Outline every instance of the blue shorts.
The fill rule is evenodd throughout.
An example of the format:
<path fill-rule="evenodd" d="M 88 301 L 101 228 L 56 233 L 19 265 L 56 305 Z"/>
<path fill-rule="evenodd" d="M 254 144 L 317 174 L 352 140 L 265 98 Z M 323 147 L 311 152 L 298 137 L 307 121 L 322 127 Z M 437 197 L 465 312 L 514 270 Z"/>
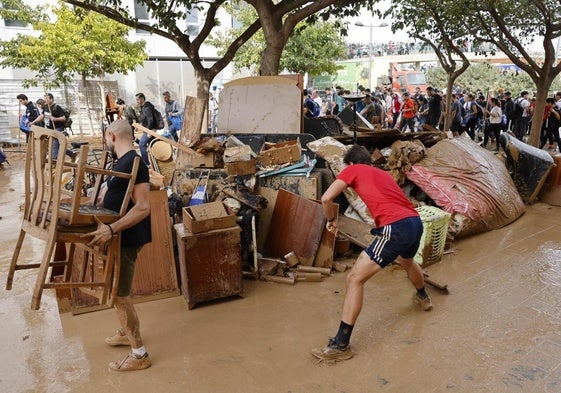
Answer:
<path fill-rule="evenodd" d="M 403 258 L 413 258 L 418 250 L 423 231 L 423 226 L 420 217 L 409 217 L 379 228 L 375 228 L 371 230 L 371 234 L 376 236 L 368 248 L 364 250 L 375 263 L 379 264 L 382 268 L 394 261 L 399 255 Z"/>

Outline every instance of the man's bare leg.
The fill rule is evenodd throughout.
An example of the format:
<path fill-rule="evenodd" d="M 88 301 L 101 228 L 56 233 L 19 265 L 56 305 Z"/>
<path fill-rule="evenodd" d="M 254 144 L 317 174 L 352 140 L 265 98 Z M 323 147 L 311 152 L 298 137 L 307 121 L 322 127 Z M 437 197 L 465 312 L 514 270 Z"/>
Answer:
<path fill-rule="evenodd" d="M 363 300 L 364 284 L 374 275 L 382 269 L 378 264 L 371 260 L 369 256 L 363 251 L 359 256 L 351 270 L 346 277 L 346 290 L 342 316 L 342 321 L 350 325 L 354 325 L 362 309 Z"/>
<path fill-rule="evenodd" d="M 341 321 L 338 331 L 335 337 L 329 340 L 328 345 L 324 348 L 312 349 L 312 355 L 323 361 L 333 361 L 350 359 L 354 355 L 349 346 L 350 338 L 354 325 L 362 309 L 363 299 L 364 285 L 368 279 L 381 270 L 381 267 L 376 263 L 363 251 L 359 256 L 353 267 L 347 276 L 346 281 L 347 285 L 346 290 Z"/>
<path fill-rule="evenodd" d="M 432 307 L 432 303 L 428 295 L 425 290 L 425 284 L 423 272 L 421 268 L 418 264 L 414 262 L 413 258 L 406 258 L 398 257 L 396 260 L 406 271 L 409 279 L 413 285 L 417 290 L 417 292 L 414 297 L 414 301 L 420 305 L 424 311 L 429 311 Z"/>
<path fill-rule="evenodd" d="M 143 346 L 142 340 L 140 334 L 139 320 L 134 307 L 130 298 L 130 296 L 122 297 L 117 296 L 115 299 L 115 307 L 122 330 L 128 338 L 132 348 L 135 349 Z"/>

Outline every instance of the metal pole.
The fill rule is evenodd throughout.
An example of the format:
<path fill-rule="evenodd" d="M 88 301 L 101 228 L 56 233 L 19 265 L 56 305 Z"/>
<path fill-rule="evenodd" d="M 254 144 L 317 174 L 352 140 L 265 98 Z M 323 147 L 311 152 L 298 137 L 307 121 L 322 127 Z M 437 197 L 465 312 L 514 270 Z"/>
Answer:
<path fill-rule="evenodd" d="M 368 88 L 372 89 L 372 45 L 373 25 L 370 25 L 369 27 L 370 31 L 369 46 L 369 83 Z"/>

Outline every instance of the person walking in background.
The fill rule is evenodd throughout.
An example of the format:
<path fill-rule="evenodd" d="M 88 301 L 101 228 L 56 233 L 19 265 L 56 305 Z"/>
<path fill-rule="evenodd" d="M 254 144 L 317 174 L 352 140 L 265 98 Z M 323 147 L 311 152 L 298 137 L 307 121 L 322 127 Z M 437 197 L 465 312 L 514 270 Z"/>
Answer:
<path fill-rule="evenodd" d="M 25 107 L 25 110 L 22 115 L 20 121 L 20 130 L 24 132 L 26 136 L 26 143 L 28 143 L 29 137 L 30 127 L 30 123 L 34 121 L 41 114 L 39 109 L 33 102 L 28 100 L 28 97 L 24 94 L 18 94 L 16 98 L 18 99 L 20 105 Z"/>
<path fill-rule="evenodd" d="M 147 102 L 144 93 L 136 93 L 136 100 L 141 109 L 140 122 L 142 126 L 151 130 L 155 130 L 157 125 L 156 124 L 156 120 L 154 116 L 154 105 L 148 101 Z M 149 162 L 147 149 L 150 142 L 154 137 L 153 137 L 145 132 L 143 132 L 139 142 L 139 148 L 143 162 L 149 167 Z"/>
<path fill-rule="evenodd" d="M 415 131 L 415 105 L 413 100 L 410 96 L 408 92 L 403 92 L 403 102 L 401 112 L 401 120 L 397 128 L 402 132 L 404 131 L 406 126 L 409 128 L 410 132 Z"/>
<path fill-rule="evenodd" d="M 423 131 L 423 127 L 426 123 L 428 118 L 428 113 L 429 111 L 427 99 L 424 96 L 420 96 L 418 100 L 418 105 L 419 103 L 417 115 L 418 123 L 418 127 L 417 131 Z"/>
<path fill-rule="evenodd" d="M 347 277 L 346 281 L 347 285 L 340 325 L 335 337 L 330 339 L 326 347 L 311 350 L 312 355 L 323 361 L 333 361 L 350 359 L 353 355 L 350 345 L 351 334 L 362 307 L 364 286 L 369 279 L 390 263 L 397 261 L 406 271 L 409 279 L 416 289 L 413 299 L 425 311 L 432 309 L 432 302 L 425 290 L 425 284 L 422 269 L 413 259 L 418 249 L 423 231 L 423 225 L 418 213 L 393 178 L 388 172 L 372 166 L 370 153 L 363 146 L 353 145 L 344 156 L 345 167 L 322 196 L 321 200 L 324 213 L 327 219 L 326 229 L 335 234 L 337 230 L 337 205 L 333 204 L 334 199 L 348 187 L 352 188 L 365 203 L 375 222 L 375 227 L 370 233 L 375 236 L 373 242 L 360 254 Z"/>
<path fill-rule="evenodd" d="M 44 103 L 42 107 L 42 113 L 37 118 L 30 122 L 30 126 L 43 122 L 45 128 L 52 129 L 62 133 L 65 131 L 66 123 L 67 120 L 63 108 L 54 102 L 54 96 L 50 93 L 46 93 L 44 97 Z M 59 141 L 55 139 L 53 145 L 53 157 L 58 157 Z M 76 154 L 69 149 L 66 149 L 66 155 L 73 159 Z"/>
<path fill-rule="evenodd" d="M 398 123 L 399 119 L 399 116 L 401 112 L 402 101 L 398 94 L 395 91 L 392 95 L 391 107 L 392 115 L 392 122 L 390 128 L 395 128 Z"/>
<path fill-rule="evenodd" d="M 209 111 L 208 109 L 209 117 L 209 131 L 212 133 L 216 133 L 216 130 L 217 126 L 216 121 L 218 110 L 218 102 L 216 98 L 214 96 L 212 92 L 209 92 Z"/>
<path fill-rule="evenodd" d="M 168 130 L 172 137 L 177 143 L 178 137 L 177 132 L 181 131 L 184 114 L 184 110 L 177 100 L 172 100 L 169 91 L 163 92 L 163 97 L 166 104 L 165 109 L 168 125 Z"/>
<path fill-rule="evenodd" d="M 125 215 L 114 223 L 100 225 L 96 231 L 89 233 L 94 236 L 90 244 L 100 246 L 108 243 L 115 234 L 121 233 L 121 245 L 119 265 L 120 271 L 115 307 L 120 325 L 114 335 L 106 338 L 105 342 L 111 346 L 130 346 L 132 351 L 122 359 L 109 364 L 109 371 L 131 371 L 144 369 L 151 366 L 151 361 L 141 339 L 139 320 L 130 297 L 131 288 L 137 256 L 144 244 L 151 242 L 151 232 L 149 186 L 149 172 L 147 166 L 141 162 L 139 167 L 128 210 Z M 107 148 L 118 159 L 113 169 L 118 172 L 131 173 L 134 160 L 137 156 L 130 133 L 130 125 L 124 118 L 111 123 L 106 130 L 104 137 Z M 102 198 L 104 207 L 114 211 L 119 211 L 121 202 L 127 191 L 127 183 L 115 178 L 110 178 L 103 190 Z"/>
<path fill-rule="evenodd" d="M 468 133 L 468 134 L 472 140 L 475 140 L 475 130 L 478 120 L 478 109 L 477 105 L 475 101 L 475 97 L 472 93 L 468 93 L 464 101 L 463 106 L 463 111 L 464 113 L 463 120 L 461 123 L 462 130 Z"/>
<path fill-rule="evenodd" d="M 530 101 L 528 100 L 529 92 L 525 90 L 520 93 L 520 95 L 515 102 L 522 107 L 522 115 L 514 120 L 514 125 L 513 130 L 518 140 L 522 141 L 527 132 L 530 118 Z"/>
<path fill-rule="evenodd" d="M 542 136 L 540 142 L 539 148 L 542 149 L 549 140 L 549 148 L 555 150 L 555 146 L 553 142 L 557 143 L 560 153 L 561 151 L 561 143 L 559 135 L 559 129 L 561 125 L 561 111 L 555 103 L 555 99 L 550 97 L 546 98 L 546 107 L 544 115 L 544 124 L 542 127 Z"/>
<path fill-rule="evenodd" d="M 442 97 L 436 92 L 434 88 L 429 86 L 426 91 L 428 99 L 428 113 L 427 120 L 426 124 L 433 128 L 437 128 L 441 117 L 442 111 Z"/>
<path fill-rule="evenodd" d="M 496 143 L 495 151 L 499 151 L 499 137 L 501 132 L 502 124 L 502 114 L 501 103 L 498 98 L 493 97 L 490 101 L 491 101 L 491 110 L 484 109 L 489 117 L 489 123 L 485 130 L 484 134 L 483 147 L 486 148 L 488 141 L 490 136 L 493 135 Z"/>

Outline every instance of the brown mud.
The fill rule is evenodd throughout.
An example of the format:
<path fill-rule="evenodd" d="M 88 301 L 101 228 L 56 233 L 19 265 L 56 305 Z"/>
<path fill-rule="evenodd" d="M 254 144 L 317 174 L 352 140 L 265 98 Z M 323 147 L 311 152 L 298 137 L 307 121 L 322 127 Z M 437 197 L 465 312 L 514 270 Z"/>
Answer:
<path fill-rule="evenodd" d="M 58 313 L 54 290 L 45 290 L 40 311 L 29 310 L 35 275 L 33 271 L 17 271 L 12 291 L 5 291 L 7 271 L 20 226 L 23 178 L 22 153 L 8 153 L 11 164 L 0 169 L 0 381 L 1 392 L 294 392 L 387 392 L 406 393 L 431 392 L 561 392 L 561 209 L 539 203 L 532 205 L 520 219 L 505 228 L 454 242 L 454 252 L 427 269 L 432 279 L 448 284 L 451 294 L 445 295 L 428 286 L 435 308 L 429 312 L 422 312 L 411 300 L 413 291 L 403 271 L 395 267 L 386 268 L 366 285 L 364 308 L 351 337 L 355 358 L 334 365 L 318 363 L 310 354 L 309 349 L 324 345 L 337 328 L 343 300 L 346 273 L 336 273 L 319 283 L 303 282 L 292 285 L 244 280 L 245 296 L 198 305 L 191 311 L 182 296 L 137 305 L 144 342 L 154 364 L 147 370 L 124 374 L 108 372 L 107 365 L 127 352 L 125 347 L 109 347 L 102 340 L 117 328 L 117 317 L 112 309 L 75 316 Z M 20 257 L 22 261 L 36 259 L 43 251 L 43 243 L 27 237 Z"/>

